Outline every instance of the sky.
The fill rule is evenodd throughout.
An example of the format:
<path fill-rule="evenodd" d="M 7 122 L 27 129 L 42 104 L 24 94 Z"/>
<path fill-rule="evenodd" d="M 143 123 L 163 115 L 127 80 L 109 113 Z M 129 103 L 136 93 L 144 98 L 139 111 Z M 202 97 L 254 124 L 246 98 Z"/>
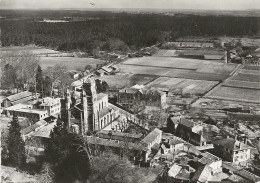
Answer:
<path fill-rule="evenodd" d="M 216 10 L 239 10 L 256 9 L 260 9 L 260 0 L 0 0 L 0 9 L 71 9 L 81 9 L 102 8 L 100 9 L 107 8 L 130 8 L 153 9 L 193 9 Z M 89 4 L 94 2 L 94 5 Z"/>

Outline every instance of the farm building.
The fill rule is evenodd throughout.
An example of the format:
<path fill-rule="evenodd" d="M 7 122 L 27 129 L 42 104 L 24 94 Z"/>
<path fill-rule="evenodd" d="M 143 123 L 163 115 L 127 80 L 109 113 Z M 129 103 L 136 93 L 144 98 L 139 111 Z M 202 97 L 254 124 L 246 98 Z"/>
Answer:
<path fill-rule="evenodd" d="M 26 91 L 16 94 L 6 97 L 7 98 L 3 100 L 2 105 L 4 107 L 9 107 L 17 104 L 26 102 L 34 100 L 36 98 L 34 94 L 31 92 Z M 39 94 L 36 95 L 39 96 Z"/>

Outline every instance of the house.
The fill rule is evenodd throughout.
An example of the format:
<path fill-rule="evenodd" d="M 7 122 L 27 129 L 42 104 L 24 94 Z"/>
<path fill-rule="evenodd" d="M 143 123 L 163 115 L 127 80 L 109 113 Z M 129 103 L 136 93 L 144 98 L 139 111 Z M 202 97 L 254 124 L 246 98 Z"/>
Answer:
<path fill-rule="evenodd" d="M 16 104 L 18 105 L 11 106 L 4 109 L 4 113 L 8 116 L 12 116 L 14 112 L 18 117 L 25 117 L 34 121 L 38 121 L 43 119 L 49 116 L 47 110 L 41 109 L 35 109 L 32 104 Z"/>
<path fill-rule="evenodd" d="M 113 68 L 106 66 L 104 66 L 100 68 L 107 74 L 105 75 L 107 75 L 111 74 L 113 70 Z"/>
<path fill-rule="evenodd" d="M 107 74 L 103 69 L 99 69 L 95 71 L 95 74 L 100 77 L 105 76 L 103 75 L 107 75 Z"/>
<path fill-rule="evenodd" d="M 4 107 L 8 107 L 21 103 L 23 103 L 34 100 L 35 98 L 39 96 L 39 94 L 38 94 L 35 96 L 32 92 L 24 91 L 25 92 L 21 92 L 17 94 L 12 95 L 7 97 L 3 100 L 2 105 Z"/>
<path fill-rule="evenodd" d="M 57 114 L 59 114 L 61 109 L 61 104 L 60 100 L 62 99 L 58 98 L 46 97 L 42 99 L 41 98 L 38 102 L 38 106 L 36 106 L 40 109 L 48 110 L 47 111 L 49 116 Z"/>
<path fill-rule="evenodd" d="M 70 77 L 73 79 L 78 79 L 80 77 L 80 73 L 79 72 L 74 70 L 70 70 L 69 73 Z"/>
<path fill-rule="evenodd" d="M 113 139 L 101 138 L 103 137 L 86 136 L 86 138 L 90 146 L 91 150 L 93 146 L 95 149 L 97 145 L 98 146 L 102 149 L 106 148 L 104 147 L 108 147 L 115 153 L 119 153 L 122 148 L 126 148 L 130 151 L 129 155 L 134 156 L 135 160 L 147 162 L 152 153 L 154 154 L 158 153 L 155 151 L 154 153 L 154 150 L 159 150 L 158 144 L 161 142 L 162 135 L 162 131 L 158 129 L 154 129 L 145 137 L 139 142 L 130 142 L 130 141 L 126 143 L 122 138 L 119 138 L 115 140 Z"/>
<path fill-rule="evenodd" d="M 117 131 L 113 131 L 101 130 L 101 131 L 97 133 L 98 137 L 106 139 L 117 140 L 131 142 L 139 142 L 143 136 L 143 134 L 139 133 L 126 133 Z"/>
<path fill-rule="evenodd" d="M 251 159 L 251 155 L 250 153 L 251 147 L 242 142 L 239 141 L 231 138 L 226 138 L 228 139 L 223 139 L 216 141 L 213 142 L 214 146 L 214 152 L 217 156 L 218 155 L 223 158 L 223 159 L 238 165 L 241 166 L 247 165 L 247 162 Z"/>
<path fill-rule="evenodd" d="M 142 94 L 140 90 L 135 88 L 131 88 L 133 87 L 129 88 L 124 88 L 120 90 L 119 89 L 118 96 L 118 103 L 119 103 L 124 106 L 131 105 L 132 105 L 140 101 L 141 100 L 141 96 Z"/>
<path fill-rule="evenodd" d="M 126 88 L 119 90 L 118 95 L 118 103 L 124 105 L 122 106 L 140 105 L 152 107 L 165 108 L 166 106 L 166 93 L 164 92 L 159 91 L 156 89 L 143 89 L 145 88 L 141 86 L 143 85 L 135 85 L 135 86 L 128 88 Z"/>
<path fill-rule="evenodd" d="M 25 140 L 25 148 L 31 156 L 32 155 L 36 156 L 38 155 L 42 155 L 44 154 L 44 150 L 48 141 L 50 138 L 50 134 L 53 129 L 56 125 L 56 120 L 55 122 L 49 123 L 41 127 L 38 127 L 38 129 L 34 127 L 31 129 L 35 130 L 33 131 L 28 135 L 27 133 L 27 136 Z"/>
<path fill-rule="evenodd" d="M 186 119 L 182 119 L 180 123 L 178 125 L 175 131 L 176 131 L 176 136 L 180 137 L 186 141 L 191 143 L 195 145 L 201 146 L 205 146 L 206 144 L 206 140 L 203 136 L 203 127 L 198 123 L 193 122 Z"/>
<path fill-rule="evenodd" d="M 60 98 L 56 98 L 46 97 L 45 98 L 36 100 L 31 102 L 31 104 L 17 104 L 13 106 L 8 107 L 4 109 L 4 113 L 8 116 L 13 115 L 13 112 L 15 112 L 18 117 L 26 117 L 30 119 L 33 119 L 33 121 L 38 121 L 48 117 L 49 116 L 53 115 L 58 114 L 60 113 L 61 107 Z"/>
<path fill-rule="evenodd" d="M 155 144 L 160 144 L 162 139 L 162 131 L 157 128 L 156 128 L 150 132 L 147 136 L 143 138 L 140 142 L 141 145 L 147 148 L 146 156 L 145 159 L 147 160 L 149 155 L 152 153 L 152 147 L 155 146 L 157 145 Z"/>

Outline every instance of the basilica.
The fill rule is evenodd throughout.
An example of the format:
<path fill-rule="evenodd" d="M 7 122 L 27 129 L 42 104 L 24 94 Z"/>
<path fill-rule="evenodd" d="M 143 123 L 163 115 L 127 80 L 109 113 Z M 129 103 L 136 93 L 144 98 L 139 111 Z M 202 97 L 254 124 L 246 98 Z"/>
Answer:
<path fill-rule="evenodd" d="M 87 134 L 87 132 L 99 131 L 111 123 L 119 118 L 119 111 L 118 107 L 117 107 L 112 104 L 108 102 L 108 95 L 103 93 L 96 93 L 96 86 L 95 81 L 92 77 L 86 81 L 84 81 L 82 89 L 80 95 L 75 95 L 75 91 L 71 92 L 67 90 L 65 98 L 61 102 L 61 118 L 65 123 L 69 131 L 82 134 Z"/>

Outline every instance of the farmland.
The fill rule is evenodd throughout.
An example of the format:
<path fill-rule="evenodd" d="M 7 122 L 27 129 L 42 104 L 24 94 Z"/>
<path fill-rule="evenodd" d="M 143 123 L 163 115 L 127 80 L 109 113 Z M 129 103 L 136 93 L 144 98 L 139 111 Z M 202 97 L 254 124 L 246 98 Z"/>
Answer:
<path fill-rule="evenodd" d="M 174 57 L 179 55 L 177 54 L 176 50 L 161 50 L 163 49 L 159 50 L 158 49 L 157 53 L 156 53 L 152 56 L 161 57 Z"/>
<path fill-rule="evenodd" d="M 98 64 L 102 64 L 106 62 L 98 59 L 89 58 L 85 58 L 67 57 L 40 57 L 40 64 L 44 70 L 46 68 L 49 66 L 53 66 L 57 64 L 62 64 L 66 66 L 67 66 L 68 69 L 85 69 L 83 68 L 87 65 L 91 65 L 95 67 Z"/>
<path fill-rule="evenodd" d="M 140 66 L 146 66 L 159 68 L 172 69 L 178 69 L 195 71 L 199 73 L 203 73 L 224 74 L 229 74 L 238 66 L 235 64 L 231 64 L 219 63 L 201 60 L 199 59 L 192 59 L 173 57 L 143 57 L 139 58 L 135 58 L 127 60 L 121 64 L 119 65 L 127 65 L 127 68 L 129 65 Z"/>
<path fill-rule="evenodd" d="M 107 82 L 111 90 L 117 89 L 121 89 L 125 87 L 130 87 L 136 84 L 143 85 L 144 85 L 148 83 L 157 78 L 156 76 L 147 75 L 139 74 L 120 74 L 116 75 L 106 75 L 102 76 L 102 80 Z M 97 77 L 95 78 L 99 79 L 99 77 Z"/>
<path fill-rule="evenodd" d="M 232 80 L 244 81 L 253 82 L 260 82 L 260 75 L 249 74 L 245 74 L 239 73 L 239 74 L 234 76 L 233 78 L 232 76 Z"/>
<path fill-rule="evenodd" d="M 32 53 L 33 54 L 37 55 L 56 54 L 61 53 L 61 52 L 46 48 L 42 47 L 35 46 L 31 45 L 33 46 L 17 46 L 5 47 L 1 47 L 0 50 L 2 54 L 16 54 L 22 51 L 28 51 Z"/>
<path fill-rule="evenodd" d="M 260 84 L 257 82 L 250 82 L 242 81 L 234 80 L 230 80 L 225 82 L 224 81 L 223 86 L 235 87 L 240 88 L 245 88 L 256 89 L 260 90 Z"/>
<path fill-rule="evenodd" d="M 233 87 L 221 86 L 215 89 L 207 95 L 207 98 L 221 99 L 226 100 L 231 100 L 247 102 L 256 103 L 260 103 L 260 94 L 259 90 L 252 89 L 246 88 L 239 88 Z"/>
<path fill-rule="evenodd" d="M 160 77 L 154 81 L 145 86 L 148 87 L 163 88 L 167 88 L 170 90 L 180 89 L 185 93 L 193 94 L 198 95 L 202 95 L 204 94 L 216 85 L 219 83 L 215 81 L 210 81 L 194 80 L 190 79 L 174 78 L 164 77 Z"/>
<path fill-rule="evenodd" d="M 196 72 L 195 70 L 179 69 L 175 69 L 159 67 L 147 66 L 133 65 L 129 65 L 119 64 L 118 67 L 119 67 L 121 72 L 125 73 L 144 74 L 150 74 L 158 76 L 166 76 L 174 78 L 182 78 L 199 80 L 216 81 L 222 81 L 228 78 L 231 75 L 220 74 L 204 73 Z"/>

